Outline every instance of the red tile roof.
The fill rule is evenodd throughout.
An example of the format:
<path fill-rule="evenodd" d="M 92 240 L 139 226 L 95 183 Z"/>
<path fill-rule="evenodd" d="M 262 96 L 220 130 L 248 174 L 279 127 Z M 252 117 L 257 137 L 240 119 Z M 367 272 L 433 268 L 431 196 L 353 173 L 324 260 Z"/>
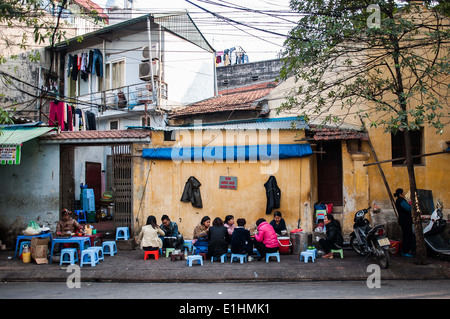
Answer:
<path fill-rule="evenodd" d="M 104 9 L 97 4 L 90 0 L 74 0 L 74 2 L 85 8 L 90 11 L 96 10 L 95 11 L 97 12 L 98 16 L 104 18 L 108 18 L 108 15 L 103 12 Z"/>
<path fill-rule="evenodd" d="M 86 140 L 101 139 L 118 139 L 116 140 L 125 139 L 139 139 L 144 138 L 151 137 L 151 130 L 136 130 L 111 130 L 99 131 L 95 130 L 81 131 L 64 131 L 58 134 L 51 134 L 42 136 L 41 139 L 48 140 L 75 140 L 82 139 Z"/>
<path fill-rule="evenodd" d="M 174 117 L 198 114 L 229 111 L 238 110 L 251 110 L 257 107 L 256 101 L 265 97 L 276 87 L 276 82 L 266 82 L 248 86 L 224 90 L 220 91 L 218 96 L 192 104 L 174 111 L 174 112 L 170 117 Z"/>

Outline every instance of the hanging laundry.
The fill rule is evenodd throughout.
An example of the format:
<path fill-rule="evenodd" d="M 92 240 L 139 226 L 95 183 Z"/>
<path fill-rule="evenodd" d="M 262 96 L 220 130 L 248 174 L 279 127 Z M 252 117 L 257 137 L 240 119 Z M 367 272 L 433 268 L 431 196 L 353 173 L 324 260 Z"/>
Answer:
<path fill-rule="evenodd" d="M 64 120 L 65 107 L 66 107 L 64 102 L 58 101 L 53 101 L 50 103 L 49 118 L 49 125 L 52 126 L 57 126 L 61 127 L 61 131 L 65 129 Z"/>
<path fill-rule="evenodd" d="M 95 114 L 93 112 L 87 111 L 86 110 L 87 126 L 87 130 L 96 130 L 96 121 Z"/>
<path fill-rule="evenodd" d="M 103 59 L 102 52 L 98 49 L 94 49 L 93 54 L 92 70 L 92 74 L 97 74 L 97 76 L 103 77 Z"/>
<path fill-rule="evenodd" d="M 70 55 L 69 53 L 68 58 L 69 58 L 68 63 L 68 77 L 70 76 L 72 80 L 75 80 L 76 82 L 78 75 L 78 71 L 77 62 L 78 58 L 77 55 Z"/>

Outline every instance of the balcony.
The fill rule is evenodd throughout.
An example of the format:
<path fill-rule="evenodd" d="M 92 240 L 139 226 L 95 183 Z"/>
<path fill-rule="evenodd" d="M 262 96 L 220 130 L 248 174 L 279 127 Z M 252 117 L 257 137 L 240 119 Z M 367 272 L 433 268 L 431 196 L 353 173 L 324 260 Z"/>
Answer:
<path fill-rule="evenodd" d="M 168 96 L 168 83 L 156 81 L 155 83 L 156 89 L 154 93 L 150 82 L 135 84 L 93 93 L 70 98 L 73 104 L 79 105 L 80 108 L 93 107 L 98 108 L 98 117 L 105 117 L 120 114 L 124 112 L 143 111 L 152 111 L 156 110 L 156 106 L 161 104 L 161 100 L 167 100 Z M 157 96 L 160 96 L 158 103 L 156 103 Z"/>

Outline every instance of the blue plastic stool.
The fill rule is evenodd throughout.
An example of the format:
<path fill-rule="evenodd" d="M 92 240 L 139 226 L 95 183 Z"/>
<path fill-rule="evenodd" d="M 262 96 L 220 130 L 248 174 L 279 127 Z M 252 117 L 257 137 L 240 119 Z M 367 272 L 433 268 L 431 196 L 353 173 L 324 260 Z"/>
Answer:
<path fill-rule="evenodd" d="M 193 247 L 192 240 L 184 240 L 182 247 L 183 248 L 188 248 L 189 251 L 192 251 Z"/>
<path fill-rule="evenodd" d="M 86 250 L 92 250 L 97 251 L 98 255 L 99 262 L 100 261 L 104 261 L 104 259 L 103 248 L 98 246 L 94 246 L 90 247 Z"/>
<path fill-rule="evenodd" d="M 203 267 L 203 257 L 200 255 L 190 255 L 186 257 L 188 258 L 187 259 L 186 264 L 190 267 L 192 267 L 192 262 L 196 260 L 199 265 L 200 263 Z"/>
<path fill-rule="evenodd" d="M 305 251 L 310 251 L 314 252 L 314 257 L 317 258 L 317 249 L 315 248 L 313 249 L 308 249 Z"/>
<path fill-rule="evenodd" d="M 77 220 L 78 218 L 78 223 L 84 222 L 86 225 L 87 221 L 86 214 L 84 210 L 76 210 L 74 211 L 75 213 L 78 217 Z M 79 216 L 82 215 L 82 217 Z"/>
<path fill-rule="evenodd" d="M 113 257 L 115 252 L 117 255 L 117 247 L 115 241 L 105 241 L 102 243 L 103 253 L 104 254 L 108 254 Z"/>
<path fill-rule="evenodd" d="M 234 258 L 238 258 L 240 259 L 240 263 L 248 262 L 247 261 L 247 254 L 231 254 L 231 263 L 233 262 Z"/>
<path fill-rule="evenodd" d="M 224 254 L 220 256 L 220 259 L 221 263 L 225 263 L 223 262 L 227 261 L 227 256 L 228 255 Z M 212 263 L 214 259 L 218 259 L 218 257 L 211 256 L 213 257 L 211 257 L 211 261 Z"/>
<path fill-rule="evenodd" d="M 74 265 L 75 262 L 78 261 L 78 256 L 77 249 L 75 248 L 66 248 L 61 250 L 60 261 L 60 265 L 62 265 L 64 263 L 70 263 L 70 265 Z M 69 258 L 65 259 L 66 255 Z"/>
<path fill-rule="evenodd" d="M 86 249 L 81 252 L 80 265 L 81 268 L 84 264 L 91 264 L 92 267 L 96 266 L 99 262 L 98 252 L 94 250 Z"/>
<path fill-rule="evenodd" d="M 306 251 L 301 252 L 300 257 L 300 261 L 302 260 L 302 256 L 303 258 L 305 263 L 307 263 L 310 256 L 312 262 L 315 262 L 315 252 L 312 250 L 308 250 Z"/>
<path fill-rule="evenodd" d="M 127 227 L 117 227 L 116 232 L 116 240 L 122 239 L 127 240 L 128 240 L 130 236 L 129 233 L 129 228 Z"/>
<path fill-rule="evenodd" d="M 276 257 L 278 262 L 280 262 L 280 257 L 279 252 L 274 252 L 276 253 L 266 253 L 266 262 L 269 262 L 271 256 L 272 257 Z"/>
<path fill-rule="evenodd" d="M 28 246 L 31 250 L 31 241 L 21 241 L 20 244 L 19 256 L 21 256 L 23 250 L 23 246 L 25 245 L 29 245 Z"/>

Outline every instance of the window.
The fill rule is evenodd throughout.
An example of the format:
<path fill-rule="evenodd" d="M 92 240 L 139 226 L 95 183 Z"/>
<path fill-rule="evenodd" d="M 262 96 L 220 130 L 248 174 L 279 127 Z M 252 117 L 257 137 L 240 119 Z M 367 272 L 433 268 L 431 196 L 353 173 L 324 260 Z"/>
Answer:
<path fill-rule="evenodd" d="M 164 141 L 175 141 L 175 132 L 173 131 L 164 131 Z"/>
<path fill-rule="evenodd" d="M 110 121 L 109 124 L 110 127 L 108 128 L 111 130 L 118 130 L 119 128 L 119 121 L 117 120 L 113 121 Z"/>
<path fill-rule="evenodd" d="M 124 86 L 125 72 L 125 62 L 126 61 L 122 60 L 120 61 L 110 62 L 106 64 L 105 75 L 106 86 L 106 90 L 118 88 Z"/>
<path fill-rule="evenodd" d="M 399 131 L 395 134 L 391 134 L 391 138 L 392 156 L 393 159 L 397 158 L 406 157 L 406 152 L 404 142 L 404 133 L 401 131 Z M 414 131 L 410 131 L 412 154 L 413 156 L 422 154 L 422 143 L 423 129 Z M 423 165 L 422 157 L 413 158 L 413 165 Z M 405 160 L 400 160 L 396 161 L 392 161 L 392 165 L 395 166 L 405 165 Z"/>

